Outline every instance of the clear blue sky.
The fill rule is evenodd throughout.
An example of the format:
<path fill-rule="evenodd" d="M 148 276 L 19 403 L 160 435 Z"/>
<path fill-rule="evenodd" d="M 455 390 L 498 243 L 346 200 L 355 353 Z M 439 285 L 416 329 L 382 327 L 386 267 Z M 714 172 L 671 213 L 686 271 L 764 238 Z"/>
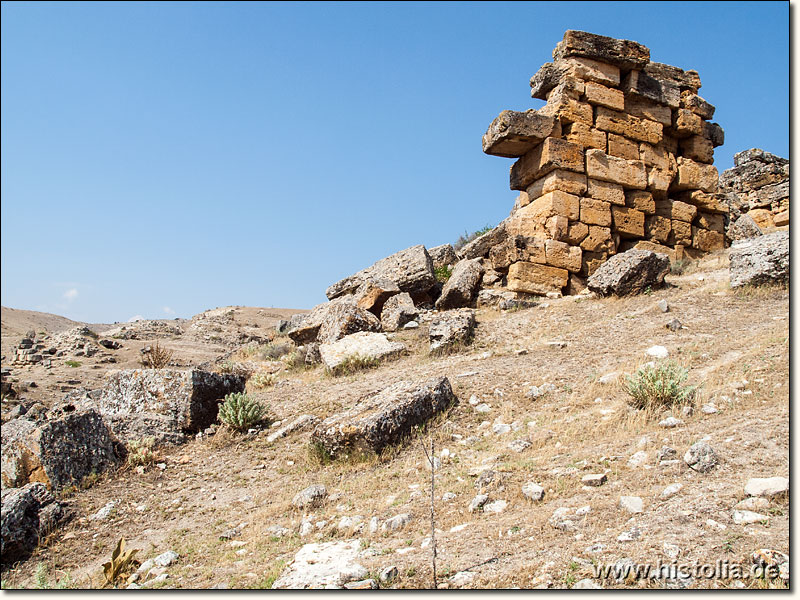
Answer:
<path fill-rule="evenodd" d="M 480 140 L 488 125 L 501 110 L 536 108 L 543 103 L 530 99 L 528 81 L 569 28 L 640 41 L 651 49 L 651 59 L 699 71 L 703 84 L 700 94 L 717 107 L 715 118 L 726 131 L 726 144 L 715 153 L 719 171 L 732 166 L 732 154 L 754 146 L 789 156 L 789 4 L 784 2 L 684 3 L 356 3 L 352 4 L 192 3 L 2 3 L 2 305 L 44 311 L 92 322 L 182 316 L 230 304 L 306 308 L 325 300 L 325 286 L 387 255 L 414 244 L 437 245 L 507 217 L 516 195 L 507 188 L 510 160 L 483 155 Z"/>

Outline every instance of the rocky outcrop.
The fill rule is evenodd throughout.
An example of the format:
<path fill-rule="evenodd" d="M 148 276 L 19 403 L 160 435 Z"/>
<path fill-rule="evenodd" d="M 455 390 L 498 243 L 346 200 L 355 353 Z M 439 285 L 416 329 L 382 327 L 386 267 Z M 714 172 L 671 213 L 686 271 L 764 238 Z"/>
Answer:
<path fill-rule="evenodd" d="M 730 287 L 738 287 L 746 285 L 759 285 L 767 283 L 789 283 L 789 231 L 780 231 L 747 240 L 735 242 L 730 253 Z"/>
<path fill-rule="evenodd" d="M 359 287 L 354 294 L 354 298 L 357 306 L 362 309 L 369 311 L 377 317 L 380 317 L 383 306 L 388 299 L 400 292 L 399 287 L 392 281 L 387 279 L 367 278 Z"/>
<path fill-rule="evenodd" d="M 343 337 L 335 342 L 320 344 L 319 349 L 322 361 L 328 370 L 335 373 L 344 365 L 351 361 L 356 360 L 364 361 L 368 363 L 384 360 L 401 354 L 406 348 L 402 343 L 389 341 L 384 333 L 360 332 Z"/>
<path fill-rule="evenodd" d="M 632 249 L 614 256 L 598 268 L 592 276 L 587 281 L 588 289 L 602 296 L 615 295 L 621 296 L 643 292 L 648 288 L 655 288 L 661 285 L 670 269 L 669 257 L 646 250 Z"/>
<path fill-rule="evenodd" d="M 243 392 L 245 388 L 245 378 L 241 376 L 215 373 L 199 370 L 184 371 L 172 370 L 143 370 L 137 369 L 112 372 L 97 401 L 101 413 L 117 436 L 125 440 L 140 439 L 147 436 L 155 437 L 159 443 L 172 444 L 183 443 L 186 435 L 202 431 L 216 421 L 219 405 L 228 393 Z"/>
<path fill-rule="evenodd" d="M 724 194 L 730 208 L 731 222 L 735 221 L 740 215 L 747 214 L 762 228 L 767 228 L 788 225 L 789 219 L 789 189 L 790 173 L 788 160 L 756 148 L 734 154 L 734 167 L 723 172 L 720 178 L 720 192 Z"/>
<path fill-rule="evenodd" d="M 4 489 L 2 493 L 2 505 L 0 519 L 0 527 L 2 564 L 6 566 L 27 559 L 39 543 L 39 540 L 70 519 L 73 515 L 69 507 L 65 504 L 56 500 L 43 483 L 30 483 L 20 488 Z"/>
<path fill-rule="evenodd" d="M 436 315 L 430 323 L 429 330 L 430 352 L 435 354 L 444 352 L 471 343 L 476 323 L 474 309 L 457 309 L 443 312 Z"/>
<path fill-rule="evenodd" d="M 332 300 L 341 296 L 354 293 L 367 278 L 387 279 L 395 283 L 401 291 L 412 293 L 417 292 L 424 292 L 430 289 L 436 282 L 432 259 L 423 245 L 417 245 L 389 256 L 378 261 L 370 267 L 331 285 L 326 291 L 327 297 Z"/>
<path fill-rule="evenodd" d="M 481 258 L 460 260 L 456 265 L 450 277 L 444 286 L 441 295 L 435 305 L 437 309 L 444 310 L 469 306 L 474 298 L 480 284 L 484 271 Z"/>
<path fill-rule="evenodd" d="M 347 540 L 315 544 L 306 544 L 296 554 L 292 562 L 272 585 L 272 589 L 342 589 L 347 582 L 362 580 L 368 575 L 368 570 L 357 562 L 361 549 L 360 540 Z"/>
<path fill-rule="evenodd" d="M 422 425 L 457 401 L 447 378 L 438 377 L 421 384 L 407 381 L 399 382 L 381 391 L 362 398 L 352 409 L 324 420 L 314 431 L 311 437 L 312 442 L 320 445 L 333 458 L 360 452 L 379 453 L 388 446 L 397 443 L 417 426 Z"/>
<path fill-rule="evenodd" d="M 100 413 L 94 409 L 78 408 L 72 405 L 63 405 L 60 410 L 51 410 L 48 419 L 38 423 L 22 418 L 13 419 L 2 426 L 2 486 L 18 487 L 34 482 L 42 482 L 48 489 L 60 490 L 72 485 L 79 486 L 87 476 L 101 473 L 119 463 L 121 453 Z"/>

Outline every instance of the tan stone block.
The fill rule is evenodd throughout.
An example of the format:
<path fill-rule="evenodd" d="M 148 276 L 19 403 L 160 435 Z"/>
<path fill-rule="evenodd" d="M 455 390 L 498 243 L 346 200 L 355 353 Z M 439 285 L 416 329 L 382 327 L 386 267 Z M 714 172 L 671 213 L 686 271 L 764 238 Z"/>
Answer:
<path fill-rule="evenodd" d="M 663 144 L 653 145 L 642 142 L 639 145 L 639 157 L 648 167 L 652 166 L 661 169 L 669 169 L 675 159 L 670 157 L 670 153 L 664 148 Z"/>
<path fill-rule="evenodd" d="M 700 190 L 704 192 L 711 193 L 716 192 L 719 178 L 717 169 L 712 165 L 699 163 L 685 157 L 677 157 L 677 176 L 673 181 L 672 188 L 676 190 Z"/>
<path fill-rule="evenodd" d="M 660 216 L 648 216 L 645 220 L 645 236 L 663 244 L 668 243 L 671 232 L 672 224 L 671 219 Z"/>
<path fill-rule="evenodd" d="M 560 191 L 553 191 L 542 196 L 533 201 L 531 205 L 534 210 L 546 218 L 557 215 L 563 216 L 571 220 L 579 220 L 580 208 L 580 197 Z"/>
<path fill-rule="evenodd" d="M 595 128 L 605 131 L 622 135 L 628 138 L 653 144 L 660 142 L 663 136 L 663 124 L 633 116 L 622 112 L 614 111 L 604 107 L 598 107 L 595 123 Z"/>
<path fill-rule="evenodd" d="M 668 153 L 674 156 L 669 160 L 673 161 L 676 155 L 677 157 L 679 146 L 679 142 L 678 138 L 668 135 L 666 129 L 663 138 L 659 145 L 663 147 Z"/>
<path fill-rule="evenodd" d="M 639 160 L 640 156 L 638 143 L 613 133 L 608 133 L 608 149 L 607 154 L 621 158 L 632 160 Z"/>
<path fill-rule="evenodd" d="M 585 278 L 579 276 L 574 273 L 570 273 L 568 282 L 567 291 L 567 295 L 577 295 L 581 293 L 587 286 Z"/>
<path fill-rule="evenodd" d="M 610 226 L 612 221 L 611 216 L 610 203 L 609 203 L 585 197 L 580 199 L 580 221 L 589 225 L 597 225 L 605 227 Z"/>
<path fill-rule="evenodd" d="M 774 215 L 774 222 L 776 227 L 781 227 L 789 225 L 789 210 L 786 210 Z"/>
<path fill-rule="evenodd" d="M 721 214 L 710 213 L 706 212 L 699 212 L 696 222 L 697 225 L 702 228 L 723 233 L 725 232 L 725 216 Z"/>
<path fill-rule="evenodd" d="M 647 250 L 658 253 L 665 254 L 669 257 L 671 261 L 680 260 L 677 249 L 676 249 L 646 240 L 640 240 L 630 246 L 631 247 L 644 250 Z"/>
<path fill-rule="evenodd" d="M 565 269 L 527 262 L 516 262 L 509 267 L 507 279 L 509 290 L 513 291 L 545 295 L 550 292 L 561 292 L 563 287 L 567 285 L 569 272 Z"/>
<path fill-rule="evenodd" d="M 671 224 L 672 226 L 672 232 L 670 237 L 668 243 L 673 246 L 678 244 L 687 246 L 691 245 L 693 237 L 692 227 L 691 223 L 673 219 Z"/>
<path fill-rule="evenodd" d="M 709 120 L 713 118 L 715 111 L 715 107 L 692 91 L 688 90 L 684 90 L 681 94 L 681 99 L 680 103 L 681 107 L 690 110 L 702 118 L 702 119 Z"/>
<path fill-rule="evenodd" d="M 618 68 L 592 59 L 580 57 L 571 57 L 560 60 L 555 64 L 559 66 L 564 65 L 571 76 L 587 81 L 593 81 L 604 85 L 617 86 L 620 82 L 620 72 Z"/>
<path fill-rule="evenodd" d="M 545 240 L 545 247 L 547 264 L 573 272 L 580 272 L 582 263 L 582 251 L 580 247 L 570 245 L 564 242 L 555 240 Z"/>
<path fill-rule="evenodd" d="M 594 105 L 602 106 L 619 111 L 624 111 L 625 105 L 625 98 L 622 91 L 604 86 L 595 82 L 587 82 L 585 85 L 584 96 L 587 102 Z"/>
<path fill-rule="evenodd" d="M 593 179 L 588 179 L 587 194 L 592 198 L 613 204 L 620 205 L 625 205 L 625 192 L 623 187 L 619 184 Z"/>
<path fill-rule="evenodd" d="M 759 227 L 763 230 L 768 228 L 772 228 L 776 226 L 772 212 L 766 209 L 757 208 L 749 211 L 746 214 L 752 218 Z"/>
<path fill-rule="evenodd" d="M 657 202 L 655 214 L 665 217 L 690 223 L 693 221 L 697 213 L 697 206 L 677 200 L 665 200 L 667 201 Z"/>
<path fill-rule="evenodd" d="M 649 215 L 655 214 L 656 208 L 656 204 L 654 199 L 652 193 L 646 191 L 636 190 L 630 190 L 625 193 L 625 206 L 632 208 Z"/>
<path fill-rule="evenodd" d="M 705 252 L 709 252 L 724 249 L 725 245 L 725 239 L 724 234 L 717 232 L 704 229 L 695 226 L 693 228 L 692 247 Z"/>
<path fill-rule="evenodd" d="M 693 135 L 698 136 L 702 135 L 704 131 L 704 123 L 701 117 L 687 109 L 679 108 L 673 112 L 673 122 L 672 126 L 677 137 L 685 137 Z"/>
<path fill-rule="evenodd" d="M 568 141 L 586 148 L 595 148 L 605 151 L 607 143 L 607 134 L 590 126 L 585 123 L 577 122 L 563 125 L 564 138 Z"/>
<path fill-rule="evenodd" d="M 548 137 L 561 137 L 561 124 L 552 117 L 545 116 L 535 110 L 529 110 L 524 112 L 505 110 L 494 120 L 483 137 L 483 152 L 492 155 L 506 157 L 521 157 Z"/>
<path fill-rule="evenodd" d="M 661 169 L 654 167 L 647 167 L 647 179 L 648 183 L 646 189 L 655 195 L 665 195 L 675 177 L 676 172 L 674 171 Z"/>
<path fill-rule="evenodd" d="M 694 205 L 706 212 L 725 214 L 729 213 L 729 206 L 723 201 L 722 196 L 718 194 L 708 193 L 698 190 L 688 192 L 683 192 L 675 196 L 681 200 Z"/>
<path fill-rule="evenodd" d="M 615 249 L 613 242 L 610 228 L 606 227 L 601 227 L 592 225 L 588 227 L 588 234 L 585 239 L 581 242 L 580 246 L 583 250 L 591 252 L 609 252 L 613 253 Z"/>
<path fill-rule="evenodd" d="M 583 251 L 581 275 L 586 276 L 591 276 L 608 258 L 608 254 L 605 252 L 589 252 Z"/>
<path fill-rule="evenodd" d="M 515 208 L 518 209 L 528 205 L 531 200 L 530 196 L 525 192 L 521 192 L 518 196 L 515 201 Z"/>
<path fill-rule="evenodd" d="M 645 217 L 644 213 L 635 209 L 626 207 L 612 206 L 613 229 L 623 237 L 644 237 L 644 227 Z"/>
<path fill-rule="evenodd" d="M 627 160 L 610 156 L 596 149 L 588 149 L 586 153 L 586 173 L 591 178 L 619 184 L 625 188 L 636 189 L 645 189 L 647 185 L 647 173 L 643 162 Z"/>
<path fill-rule="evenodd" d="M 625 97 L 625 111 L 633 116 L 654 121 L 668 127 L 672 126 L 672 112 L 669 107 L 658 103 L 634 96 L 630 95 Z"/>
<path fill-rule="evenodd" d="M 557 169 L 538 179 L 527 188 L 527 193 L 530 198 L 534 199 L 553 191 L 561 191 L 579 196 L 585 194 L 587 190 L 587 179 L 585 174 Z"/>
<path fill-rule="evenodd" d="M 714 147 L 710 140 L 702 136 L 691 136 L 680 141 L 679 147 L 682 155 L 698 162 L 710 164 L 714 161 Z"/>
<path fill-rule="evenodd" d="M 566 238 L 569 226 L 569 221 L 566 216 L 556 215 L 548 218 L 545 226 L 549 237 L 555 240 L 563 240 Z"/>
<path fill-rule="evenodd" d="M 544 242 L 544 238 L 536 237 L 514 236 L 509 236 L 503 242 L 492 247 L 489 253 L 489 262 L 494 270 L 506 269 L 512 264 L 519 261 L 526 261 L 544 264 L 546 260 Z"/>
<path fill-rule="evenodd" d="M 574 122 L 582 122 L 591 126 L 593 123 L 593 110 L 591 105 L 576 99 L 576 91 L 583 88 L 582 84 L 577 85 L 571 81 L 564 81 L 554 88 L 548 95 L 547 100 L 547 104 L 537 111 L 542 115 L 549 116 L 558 117 L 562 124 Z"/>
<path fill-rule="evenodd" d="M 583 149 L 579 146 L 557 138 L 547 138 L 544 142 L 530 151 L 524 156 L 515 162 L 511 169 L 510 186 L 512 190 L 525 191 L 532 183 L 557 169 L 579 172 L 584 172 Z"/>
<path fill-rule="evenodd" d="M 574 221 L 569 223 L 567 235 L 563 240 L 573 245 L 579 245 L 587 236 L 589 232 L 589 226 L 579 221 Z"/>

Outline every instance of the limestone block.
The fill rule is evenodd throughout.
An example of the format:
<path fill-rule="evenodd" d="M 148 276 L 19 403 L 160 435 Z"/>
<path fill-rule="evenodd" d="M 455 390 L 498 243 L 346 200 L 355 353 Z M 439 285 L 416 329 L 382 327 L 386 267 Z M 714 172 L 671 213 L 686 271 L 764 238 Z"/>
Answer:
<path fill-rule="evenodd" d="M 561 169 L 580 173 L 584 172 L 583 152 L 581 147 L 566 141 L 555 138 L 547 138 L 543 143 L 537 146 L 515 162 L 511 169 L 510 186 L 513 190 L 524 191 L 536 180 L 557 169 Z"/>
<path fill-rule="evenodd" d="M 644 230 L 645 214 L 635 209 L 626 207 L 612 206 L 611 210 L 612 212 L 614 230 L 623 237 L 644 237 Z"/>
<path fill-rule="evenodd" d="M 647 174 L 643 161 L 631 161 L 610 156 L 596 149 L 586 150 L 586 171 L 589 178 L 617 183 L 625 188 L 634 189 L 645 189 L 647 185 Z"/>
<path fill-rule="evenodd" d="M 590 198 L 580 198 L 580 221 L 589 225 L 596 225 L 606 227 L 611 225 L 611 204 Z"/>
<path fill-rule="evenodd" d="M 659 143 L 663 136 L 663 125 L 654 121 L 637 117 L 621 112 L 598 106 L 595 127 L 601 130 L 622 135 L 631 139 L 654 144 Z"/>
<path fill-rule="evenodd" d="M 541 295 L 545 295 L 550 292 L 561 292 L 562 288 L 567 285 L 569 272 L 565 269 L 527 262 L 518 262 L 510 265 L 507 278 L 509 291 L 524 292 Z"/>

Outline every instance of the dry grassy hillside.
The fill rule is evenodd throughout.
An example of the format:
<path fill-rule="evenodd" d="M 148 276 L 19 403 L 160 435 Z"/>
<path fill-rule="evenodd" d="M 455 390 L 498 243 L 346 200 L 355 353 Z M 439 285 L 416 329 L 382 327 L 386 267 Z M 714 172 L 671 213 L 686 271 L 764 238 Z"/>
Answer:
<path fill-rule="evenodd" d="M 319 368 L 281 372 L 266 388 L 250 387 L 249 392 L 269 406 L 272 417 L 285 423 L 305 413 L 323 418 L 396 381 L 447 375 L 461 402 L 429 427 L 440 460 L 435 491 L 439 581 L 447 588 L 568 587 L 591 575 L 594 567 L 626 559 L 651 564 L 670 561 L 712 563 L 720 559 L 749 564 L 752 553 L 762 547 L 789 553 L 789 498 L 771 499 L 765 521 L 741 526 L 731 517 L 749 477 L 789 476 L 789 294 L 786 287 L 730 290 L 725 253 L 708 257 L 682 275 L 669 275 L 667 288 L 627 299 L 566 297 L 516 311 L 479 310 L 475 341 L 461 352 L 436 359 L 426 355 L 426 326 L 393 334 L 411 350 L 397 361 L 334 378 Z M 269 429 L 247 435 L 217 433 L 162 452 L 148 469 L 124 468 L 69 496 L 80 516 L 38 548 L 31 559 L 4 574 L 3 587 L 102 586 L 102 566 L 122 536 L 143 560 L 173 549 L 180 557 L 151 588 L 269 587 L 304 543 L 356 539 L 364 551 L 359 561 L 375 576 L 393 564 L 399 575 L 385 587 L 414 588 L 431 586 L 429 471 L 418 438 L 370 460 L 327 463 L 309 449 L 308 430 L 268 443 Z M 689 383 L 700 386 L 692 413 L 634 411 L 620 383 L 602 383 L 609 372 L 630 373 L 647 360 L 645 351 L 654 344 L 667 347 L 670 357 L 689 369 Z M 719 467 L 704 475 L 688 468 L 681 457 L 699 440 L 707 440 L 719 456 Z M 497 513 L 469 513 L 479 474 L 491 469 L 495 478 L 486 488 L 490 500 L 508 503 Z M 307 514 L 291 506 L 293 495 L 313 483 L 327 486 L 328 502 Z M 180 360 L 201 358 L 200 342 L 186 333 L 164 341 Z M 549 521 L 557 509 L 584 507 L 571 530 L 556 529 Z M 690 580 L 691 587 L 766 587 L 764 580 Z M 370 531 L 370 519 L 385 520 L 406 512 L 411 522 L 397 531 Z M 594 580 L 604 587 L 663 587 L 664 581 Z M 237 309 L 235 321 L 244 324 L 273 317 L 256 309 Z M 230 354 L 231 361 L 271 364 L 266 355 L 251 351 Z M 546 495 L 533 503 L 520 490 L 528 481 L 542 485 Z M 620 496 L 641 497 L 643 512 L 632 514 L 620 507 Z M 608 481 L 600 487 L 585 487 L 582 476 L 605 472 Z M 676 450 L 678 461 L 661 465 L 659 455 L 665 446 Z M 658 424 L 668 414 L 681 418 L 685 424 L 668 430 Z M 110 502 L 116 503 L 105 521 L 88 518 Z M 130 364 L 144 340 L 130 340 L 130 356 L 118 366 Z M 548 383 L 555 389 L 534 399 L 529 388 Z M 665 487 L 678 483 L 683 487 L 674 496 L 662 497 Z M 676 317 L 684 327 L 674 332 L 665 325 Z M 311 532 L 300 536 L 302 521 L 311 522 Z M 226 350 L 210 344 L 202 356 Z M 239 527 L 231 539 L 221 539 L 222 532 Z M 618 541 L 621 534 L 634 531 L 633 541 Z M 665 314 L 656 304 L 665 299 L 671 309 Z"/>

